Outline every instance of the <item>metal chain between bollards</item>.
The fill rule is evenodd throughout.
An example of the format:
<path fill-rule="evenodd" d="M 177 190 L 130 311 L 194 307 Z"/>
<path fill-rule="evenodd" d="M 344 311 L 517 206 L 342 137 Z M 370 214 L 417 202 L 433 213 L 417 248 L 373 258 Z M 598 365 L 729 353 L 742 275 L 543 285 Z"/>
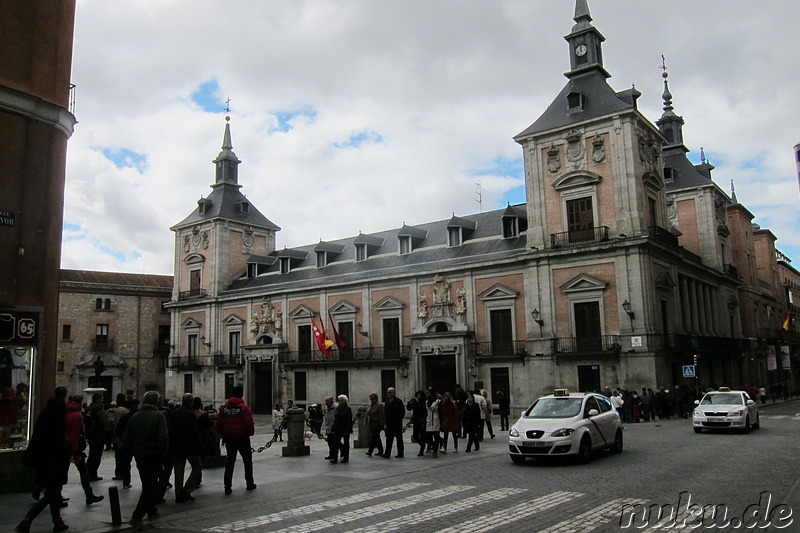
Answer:
<path fill-rule="evenodd" d="M 272 446 L 278 439 L 280 434 L 283 430 L 287 428 L 287 420 L 285 417 L 278 428 L 274 430 L 272 439 L 267 442 L 262 446 L 258 448 L 251 448 L 251 452 L 260 453 Z"/>

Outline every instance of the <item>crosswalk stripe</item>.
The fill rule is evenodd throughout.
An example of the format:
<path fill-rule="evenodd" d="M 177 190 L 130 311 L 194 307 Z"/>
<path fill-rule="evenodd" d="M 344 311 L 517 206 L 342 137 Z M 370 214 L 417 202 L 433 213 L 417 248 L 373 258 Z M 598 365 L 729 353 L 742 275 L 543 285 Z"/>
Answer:
<path fill-rule="evenodd" d="M 208 528 L 203 531 L 211 532 L 231 532 L 264 525 L 321 511 L 339 508 L 346 505 L 361 503 L 373 499 L 392 496 L 405 491 L 415 490 L 426 487 L 429 483 L 409 483 L 399 486 L 386 488 L 342 498 L 326 502 L 299 507 L 285 511 L 272 514 L 234 522 L 230 524 Z"/>
<path fill-rule="evenodd" d="M 350 530 L 350 533 L 386 533 L 403 529 L 409 526 L 418 524 L 456 513 L 471 509 L 478 505 L 492 501 L 499 501 L 510 496 L 528 491 L 525 489 L 505 488 L 486 492 L 482 494 L 453 502 L 449 502 L 445 505 L 439 506 L 432 509 L 426 509 L 424 513 L 419 513 L 409 516 L 404 516 L 358 529 Z"/>
<path fill-rule="evenodd" d="M 629 498 L 622 498 L 613 500 L 565 521 L 558 523 L 537 533 L 548 533 L 585 532 L 590 531 L 614 519 L 619 519 L 623 506 L 630 505 L 644 504 L 648 500 L 644 500 Z"/>
<path fill-rule="evenodd" d="M 519 520 L 582 496 L 582 493 L 559 491 L 505 509 L 489 513 L 484 516 L 464 522 L 452 527 L 440 529 L 438 533 L 460 533 L 466 531 L 472 533 L 494 531 Z"/>
<path fill-rule="evenodd" d="M 452 496 L 456 493 L 468 490 L 474 489 L 474 486 L 456 486 L 427 491 L 400 499 L 340 514 L 336 514 L 317 520 L 303 524 L 293 526 L 280 530 L 274 533 L 299 533 L 331 528 L 350 522 L 415 505 L 428 502 L 435 499 Z"/>

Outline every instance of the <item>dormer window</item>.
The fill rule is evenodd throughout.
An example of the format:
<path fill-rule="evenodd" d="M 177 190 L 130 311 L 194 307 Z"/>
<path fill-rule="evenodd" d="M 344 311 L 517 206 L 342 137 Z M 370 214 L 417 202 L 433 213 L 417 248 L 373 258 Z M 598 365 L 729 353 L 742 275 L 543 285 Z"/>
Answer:
<path fill-rule="evenodd" d="M 316 254 L 316 266 L 317 268 L 321 268 L 327 266 L 327 252 L 323 251 L 318 251 Z"/>
<path fill-rule="evenodd" d="M 289 272 L 291 268 L 290 262 L 290 258 L 288 257 L 281 257 L 280 260 L 280 272 L 281 274 L 285 274 Z"/>
<path fill-rule="evenodd" d="M 450 247 L 460 246 L 462 243 L 461 227 L 450 227 L 448 230 L 448 243 Z"/>
<path fill-rule="evenodd" d="M 411 250 L 411 236 L 399 236 L 399 253 L 402 255 L 409 254 Z"/>
<path fill-rule="evenodd" d="M 572 92 L 568 93 L 567 97 L 568 111 L 572 112 L 575 111 L 581 111 L 584 106 L 584 96 L 581 92 Z"/>
<path fill-rule="evenodd" d="M 250 203 L 244 201 L 239 203 L 240 211 L 243 214 L 247 214 L 249 213 Z"/>
<path fill-rule="evenodd" d="M 665 182 L 670 182 L 674 181 L 674 169 L 671 167 L 664 167 L 663 172 Z"/>
<path fill-rule="evenodd" d="M 502 222 L 503 236 L 505 238 L 515 237 L 519 235 L 518 219 L 514 217 L 505 217 Z"/>
<path fill-rule="evenodd" d="M 358 262 L 366 260 L 367 256 L 367 244 L 358 244 L 355 246 L 356 254 L 356 261 Z"/>
<path fill-rule="evenodd" d="M 202 198 L 198 202 L 198 214 L 202 215 L 207 214 L 209 210 L 211 205 L 212 205 L 212 201 L 206 198 Z"/>

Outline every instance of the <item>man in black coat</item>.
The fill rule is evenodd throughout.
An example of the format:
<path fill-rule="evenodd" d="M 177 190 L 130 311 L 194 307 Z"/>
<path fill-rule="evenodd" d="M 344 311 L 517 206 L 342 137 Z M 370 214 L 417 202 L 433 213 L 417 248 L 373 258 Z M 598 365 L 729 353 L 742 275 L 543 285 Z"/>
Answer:
<path fill-rule="evenodd" d="M 385 453 L 381 456 L 388 459 L 391 455 L 393 441 L 396 437 L 397 443 L 397 458 L 404 458 L 403 426 L 405 411 L 405 405 L 396 395 L 395 388 L 391 387 L 387 389 L 387 399 L 385 403 L 385 412 L 386 426 L 385 430 L 386 436 L 386 444 Z"/>
<path fill-rule="evenodd" d="M 169 434 L 173 461 L 175 488 L 175 503 L 195 501 L 190 493 L 198 486 L 202 473 L 202 463 L 200 457 L 201 448 L 198 427 L 197 417 L 193 409 L 194 396 L 187 392 L 182 399 L 182 406 L 171 413 L 171 430 Z M 191 466 L 191 472 L 184 486 L 185 465 L 187 461 Z"/>
<path fill-rule="evenodd" d="M 348 404 L 348 399 L 346 395 L 339 395 L 337 399 L 338 405 L 334 411 L 334 420 L 332 429 L 332 433 L 342 458 L 341 462 L 345 464 L 349 462 L 350 438 L 352 431 L 353 419 L 352 410 Z M 336 455 L 329 461 L 335 465 L 338 461 Z"/>
<path fill-rule="evenodd" d="M 48 402 L 46 407 L 38 416 L 29 444 L 22 461 L 25 465 L 36 469 L 36 481 L 38 486 L 44 488 L 44 494 L 33 506 L 15 529 L 15 533 L 29 533 L 32 522 L 45 507 L 49 506 L 55 532 L 67 531 L 68 527 L 63 521 L 60 515 L 62 486 L 68 482 L 68 470 L 71 452 L 66 437 L 66 403 L 62 397 L 53 397 Z"/>

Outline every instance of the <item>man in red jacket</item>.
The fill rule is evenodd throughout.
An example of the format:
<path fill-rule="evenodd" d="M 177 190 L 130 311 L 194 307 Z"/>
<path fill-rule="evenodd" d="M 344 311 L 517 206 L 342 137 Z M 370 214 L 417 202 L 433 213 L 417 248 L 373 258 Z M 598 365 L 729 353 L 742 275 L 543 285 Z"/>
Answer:
<path fill-rule="evenodd" d="M 216 421 L 216 427 L 221 435 L 226 448 L 227 460 L 224 475 L 225 494 L 229 496 L 232 492 L 232 479 L 237 453 L 241 455 L 244 465 L 244 471 L 247 491 L 254 490 L 256 486 L 253 477 L 252 450 L 250 438 L 254 433 L 254 424 L 252 412 L 247 404 L 242 399 L 244 390 L 240 385 L 233 388 L 233 395 L 219 410 Z"/>

